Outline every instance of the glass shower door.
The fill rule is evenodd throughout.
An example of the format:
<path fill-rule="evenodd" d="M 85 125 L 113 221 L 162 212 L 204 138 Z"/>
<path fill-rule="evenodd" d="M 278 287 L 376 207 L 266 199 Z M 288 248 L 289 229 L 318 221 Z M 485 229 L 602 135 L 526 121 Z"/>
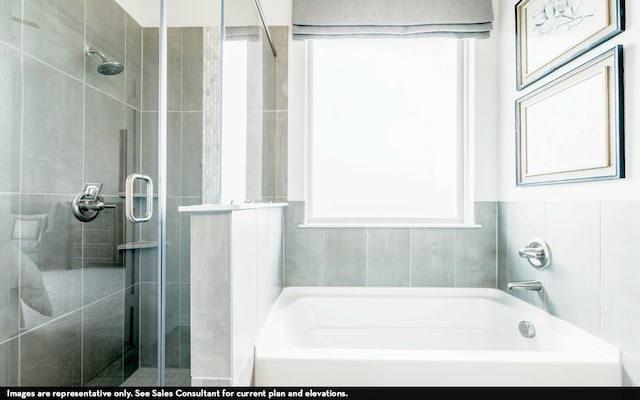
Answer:
<path fill-rule="evenodd" d="M 141 257 L 141 266 L 154 264 L 156 273 L 146 281 L 141 280 L 140 303 L 140 334 L 141 368 L 152 367 L 160 385 L 181 386 L 190 385 L 190 221 L 188 215 L 179 214 L 178 207 L 204 203 L 205 189 L 216 188 L 216 158 L 219 153 L 219 138 L 216 144 L 219 97 L 219 70 L 217 66 L 221 56 L 221 41 L 220 36 L 222 0 L 157 0 L 159 18 L 143 26 L 143 98 L 148 97 L 149 108 L 143 108 L 142 129 L 143 142 L 146 136 L 145 126 L 155 128 L 155 144 L 146 151 L 155 156 L 156 166 L 142 162 L 142 174 L 148 173 L 156 183 L 157 203 L 154 207 L 157 223 L 149 226 L 158 230 L 154 233 L 143 229 L 141 241 L 157 240 L 158 250 Z"/>
<path fill-rule="evenodd" d="M 155 0 L 153 7 L 137 0 L 1 0 L 0 5 L 0 127 L 0 349 L 0 386 L 95 386 L 189 384 L 190 352 L 190 322 L 189 219 L 178 214 L 178 206 L 215 201 L 219 179 L 219 147 L 216 81 L 219 77 L 221 1 Z M 203 192 L 203 175 L 209 191 Z M 149 221 L 130 221 L 150 217 Z"/>
<path fill-rule="evenodd" d="M 142 305 L 142 278 L 154 274 L 142 264 L 149 262 L 143 252 L 155 252 L 158 260 L 158 237 L 153 250 L 153 234 L 145 244 L 146 231 L 158 232 L 161 221 L 156 219 L 136 227 L 125 220 L 126 176 L 134 172 L 144 172 L 147 164 L 157 166 L 157 132 L 152 123 L 146 125 L 143 59 L 143 25 L 115 0 L 10 0 L 0 2 L 0 123 L 0 328 L 0 385 L 25 386 L 118 386 L 141 367 L 143 337 L 147 324 Z M 141 217 L 140 208 L 146 209 L 146 198 L 134 199 L 135 215 Z"/>
<path fill-rule="evenodd" d="M 132 276 L 138 279 L 130 301 L 138 306 L 131 314 L 135 332 L 138 367 L 126 381 L 126 385 L 157 385 L 184 386 L 190 384 L 190 219 L 179 213 L 178 207 L 204 203 L 203 187 L 215 187 L 216 163 L 212 157 L 220 151 L 215 138 L 217 116 L 215 107 L 219 102 L 214 84 L 220 78 L 216 65 L 220 55 L 221 0 L 154 0 L 153 7 L 141 7 L 138 0 L 119 1 L 141 25 L 141 104 L 139 116 L 140 136 L 132 155 L 136 169 L 126 171 L 149 176 L 153 183 L 153 215 L 149 221 L 139 224 L 127 223 L 128 233 L 138 248 L 130 251 L 133 262 L 138 268 Z M 147 186 L 138 180 L 133 182 L 134 194 L 132 200 L 135 216 L 147 213 Z"/>

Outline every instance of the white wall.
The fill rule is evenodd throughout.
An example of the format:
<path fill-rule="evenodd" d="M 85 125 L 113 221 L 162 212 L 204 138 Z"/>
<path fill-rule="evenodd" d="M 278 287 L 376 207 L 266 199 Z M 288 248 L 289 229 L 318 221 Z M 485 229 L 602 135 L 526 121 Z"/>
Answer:
<path fill-rule="evenodd" d="M 474 61 L 477 66 L 474 87 L 476 109 L 472 119 L 475 132 L 474 154 L 475 176 L 475 199 L 479 201 L 490 201 L 497 200 L 497 178 L 496 174 L 497 164 L 497 115 L 495 111 L 497 102 L 497 70 L 496 65 L 498 49 L 498 38 L 494 35 L 491 39 L 477 41 Z M 289 107 L 288 120 L 289 124 L 288 141 L 289 166 L 288 171 L 288 197 L 290 201 L 304 201 L 305 153 L 306 75 L 306 61 L 305 44 L 301 41 L 294 41 L 289 39 Z M 262 5 L 267 21 L 271 25 L 291 25 L 291 0 L 261 0 Z"/>
<path fill-rule="evenodd" d="M 221 204 L 244 202 L 247 198 L 246 174 L 247 166 L 247 120 L 248 116 L 247 101 L 248 54 L 246 41 L 228 41 L 223 44 L 223 69 L 222 96 L 225 100 L 222 105 L 222 142 L 224 146 L 224 150 L 221 155 Z"/>
<path fill-rule="evenodd" d="M 168 26 L 182 27 L 193 26 L 220 26 L 220 2 L 209 0 L 167 0 L 167 22 Z M 160 0 L 114 0 L 143 27 L 158 27 L 160 16 Z"/>
<path fill-rule="evenodd" d="M 499 97 L 498 178 L 499 200 L 508 201 L 619 200 L 640 200 L 640 163 L 635 160 L 640 153 L 640 141 L 634 138 L 639 122 L 636 112 L 637 93 L 640 93 L 640 81 L 636 77 L 638 52 L 637 47 L 640 42 L 640 26 L 634 23 L 640 16 L 640 1 L 626 1 L 626 31 L 608 41 L 540 81 L 518 93 L 515 87 L 515 14 L 514 7 L 517 0 L 500 0 L 493 3 L 497 17 L 496 32 L 499 39 Z M 516 99 L 567 72 L 609 49 L 618 44 L 624 44 L 624 68 L 626 72 L 624 80 L 625 98 L 626 179 L 618 180 L 550 185 L 535 187 L 516 187 L 515 150 L 515 109 L 514 103 Z"/>
<path fill-rule="evenodd" d="M 260 0 L 260 1 L 267 23 L 273 26 L 287 26 L 291 24 L 292 8 L 292 0 Z"/>

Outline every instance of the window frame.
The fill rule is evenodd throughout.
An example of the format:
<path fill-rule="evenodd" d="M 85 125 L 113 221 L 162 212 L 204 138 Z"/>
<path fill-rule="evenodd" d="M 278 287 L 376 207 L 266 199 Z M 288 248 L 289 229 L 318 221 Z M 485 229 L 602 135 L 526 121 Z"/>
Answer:
<path fill-rule="evenodd" d="M 457 47 L 458 61 L 457 66 L 458 84 L 457 143 L 457 159 L 458 174 L 456 183 L 458 196 L 457 201 L 457 218 L 429 218 L 421 217 L 401 218 L 317 217 L 313 215 L 314 206 L 313 185 L 313 75 L 314 40 L 306 41 L 306 73 L 305 86 L 306 96 L 305 119 L 305 177 L 304 188 L 306 205 L 305 209 L 304 222 L 299 227 L 323 227 L 327 228 L 338 227 L 395 227 L 476 228 L 480 226 L 475 223 L 473 201 L 473 151 L 473 126 L 470 122 L 473 117 L 474 105 L 472 100 L 474 96 L 473 88 L 475 47 L 473 39 L 457 40 Z"/>

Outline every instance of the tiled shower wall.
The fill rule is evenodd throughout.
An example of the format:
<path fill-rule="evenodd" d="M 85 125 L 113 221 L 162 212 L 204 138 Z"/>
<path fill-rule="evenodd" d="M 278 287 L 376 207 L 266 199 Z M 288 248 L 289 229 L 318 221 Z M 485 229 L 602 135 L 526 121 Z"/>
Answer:
<path fill-rule="evenodd" d="M 343 228 L 337 229 L 301 228 L 297 225 L 304 222 L 304 202 L 290 202 L 285 212 L 285 286 L 354 286 L 435 287 L 496 287 L 496 260 L 497 204 L 493 202 L 479 202 L 475 204 L 476 221 L 482 228 L 441 229 L 413 228 L 388 229 L 384 228 Z"/>
<path fill-rule="evenodd" d="M 93 0 L 8 0 L 0 2 L 0 219 L 0 268 L 3 277 L 0 282 L 0 385 L 54 385 L 77 386 L 87 383 L 107 366 L 115 361 L 111 385 L 123 380 L 128 364 L 122 360 L 130 339 L 125 328 L 125 293 L 129 281 L 123 255 L 115 249 L 125 236 L 122 218 L 122 176 L 131 171 L 125 148 L 140 137 L 142 28 L 113 1 Z M 119 205 L 116 210 L 106 210 L 91 224 L 81 224 L 70 214 L 70 201 L 86 182 L 102 182 L 105 202 Z M 85 43 L 100 49 L 110 58 L 125 65 L 125 73 L 109 77 L 97 73 L 98 58 L 88 59 L 84 53 Z"/>
<path fill-rule="evenodd" d="M 498 287 L 505 291 L 507 283 L 513 281 L 537 279 L 544 283 L 544 292 L 516 291 L 512 294 L 597 336 L 622 349 L 623 381 L 625 385 L 640 386 L 640 323 L 638 282 L 640 282 L 640 268 L 637 258 L 637 249 L 640 242 L 640 202 L 500 202 L 499 206 L 498 271 Z M 518 250 L 526 245 L 531 238 L 542 238 L 548 243 L 552 256 L 552 264 L 543 271 L 538 271 L 518 256 Z"/>
<path fill-rule="evenodd" d="M 287 202 L 288 138 L 288 26 L 270 26 L 270 31 L 277 54 L 274 67 L 275 71 L 273 78 L 275 85 L 275 104 L 273 108 L 265 111 L 266 118 L 274 125 L 271 137 L 264 138 L 263 159 L 263 201 Z M 270 132 L 266 129 L 265 133 Z M 267 55 L 271 53 L 266 51 Z"/>

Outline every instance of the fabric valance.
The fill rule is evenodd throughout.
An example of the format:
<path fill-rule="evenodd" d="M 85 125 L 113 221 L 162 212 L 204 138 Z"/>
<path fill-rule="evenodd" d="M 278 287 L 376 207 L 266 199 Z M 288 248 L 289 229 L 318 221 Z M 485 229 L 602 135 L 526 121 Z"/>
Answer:
<path fill-rule="evenodd" d="M 492 28 L 493 12 L 491 0 L 293 0 L 293 39 L 298 40 L 337 38 L 447 37 L 464 38 L 487 38 Z"/>

